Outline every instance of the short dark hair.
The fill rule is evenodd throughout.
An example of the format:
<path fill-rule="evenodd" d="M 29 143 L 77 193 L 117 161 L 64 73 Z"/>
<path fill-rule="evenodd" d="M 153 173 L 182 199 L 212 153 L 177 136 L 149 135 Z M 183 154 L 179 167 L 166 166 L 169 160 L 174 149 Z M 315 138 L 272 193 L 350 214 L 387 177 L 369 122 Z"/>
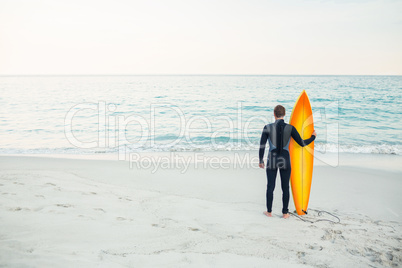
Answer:
<path fill-rule="evenodd" d="M 279 118 L 285 116 L 286 112 L 285 107 L 284 107 L 281 105 L 277 105 L 274 109 L 274 113 L 277 118 Z"/>

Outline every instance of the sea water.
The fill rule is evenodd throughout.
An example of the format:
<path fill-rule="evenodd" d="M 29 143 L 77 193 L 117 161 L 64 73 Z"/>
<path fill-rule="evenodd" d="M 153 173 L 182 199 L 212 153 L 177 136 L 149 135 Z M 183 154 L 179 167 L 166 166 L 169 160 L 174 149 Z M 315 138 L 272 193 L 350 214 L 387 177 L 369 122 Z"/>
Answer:
<path fill-rule="evenodd" d="M 294 105 L 302 90 L 306 90 L 312 106 L 315 128 L 318 134 L 315 144 L 316 150 L 334 152 L 402 154 L 402 123 L 402 76 L 298 76 L 240 75 L 106 76 L 0 76 L 0 154 L 30 154 L 35 153 L 64 154 L 113 153 L 125 146 L 133 151 L 213 151 L 258 150 L 261 132 L 265 124 L 273 122 L 273 108 L 280 103 L 286 108 L 285 122 L 288 122 Z"/>

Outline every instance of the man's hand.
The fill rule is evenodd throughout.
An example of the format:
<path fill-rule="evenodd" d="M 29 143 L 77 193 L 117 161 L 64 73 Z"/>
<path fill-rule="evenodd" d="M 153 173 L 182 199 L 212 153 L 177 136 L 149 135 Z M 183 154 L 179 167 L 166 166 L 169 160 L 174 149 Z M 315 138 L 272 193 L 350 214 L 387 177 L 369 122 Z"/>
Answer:
<path fill-rule="evenodd" d="M 259 163 L 259 167 L 263 169 L 265 168 L 265 164 L 263 163 Z"/>
<path fill-rule="evenodd" d="M 317 137 L 317 134 L 315 130 L 314 130 L 312 134 L 313 135 L 316 137 Z"/>

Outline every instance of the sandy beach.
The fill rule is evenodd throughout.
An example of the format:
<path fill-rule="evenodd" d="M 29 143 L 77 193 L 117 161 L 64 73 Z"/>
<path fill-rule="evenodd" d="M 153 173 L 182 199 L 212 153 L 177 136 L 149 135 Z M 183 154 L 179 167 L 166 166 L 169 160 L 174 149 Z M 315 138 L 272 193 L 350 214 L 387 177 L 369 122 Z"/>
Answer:
<path fill-rule="evenodd" d="M 235 167 L 231 162 L 226 169 L 200 166 L 192 162 L 184 172 L 178 168 L 143 168 L 127 161 L 78 159 L 56 157 L 0 156 L 0 266 L 9 267 L 109 267 L 113 266 L 132 267 L 231 267 L 396 267 L 401 265 L 402 258 L 401 245 L 402 224 L 401 191 L 402 157 L 393 155 L 340 154 L 338 166 L 334 167 L 316 161 L 309 207 L 310 213 L 302 218 L 312 222 L 305 222 L 293 216 L 286 220 L 281 218 L 281 190 L 278 180 L 274 195 L 273 218 L 264 217 L 266 179 L 264 170 L 253 167 Z M 324 210 L 338 217 L 341 221 L 326 213 L 319 215 L 316 210 Z M 335 222 L 324 221 L 313 222 L 321 219 L 328 219 Z M 290 211 L 295 209 L 291 198 Z"/>
<path fill-rule="evenodd" d="M 402 267 L 402 1 L 164 1 L 101 1 L 3 0 L 0 6 L 0 268 L 183 267 L 273 268 L 280 267 L 357 268 Z M 297 215 L 292 190 L 288 206 L 287 176 L 293 188 L 298 213 L 307 210 L 307 215 Z M 264 167 L 280 167 L 283 178 L 269 170 Z M 283 206 L 281 180 L 285 190 Z"/>

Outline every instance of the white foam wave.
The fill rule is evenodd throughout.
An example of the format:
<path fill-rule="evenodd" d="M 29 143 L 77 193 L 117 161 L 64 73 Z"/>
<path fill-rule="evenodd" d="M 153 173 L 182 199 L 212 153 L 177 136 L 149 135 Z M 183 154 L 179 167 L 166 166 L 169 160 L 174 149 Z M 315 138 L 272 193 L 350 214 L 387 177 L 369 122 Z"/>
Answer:
<path fill-rule="evenodd" d="M 373 145 L 366 145 L 362 146 L 354 145 L 349 145 L 327 144 L 316 144 L 315 147 L 316 150 L 322 152 L 329 152 L 352 153 L 375 154 L 387 154 L 402 155 L 402 145 L 389 145 L 385 144 Z"/>
<path fill-rule="evenodd" d="M 140 147 L 132 148 L 128 147 L 124 149 L 124 147 L 116 148 L 85 149 L 75 148 L 48 148 L 26 149 L 6 148 L 0 149 L 0 154 L 77 154 L 81 155 L 90 154 L 111 154 L 125 151 L 128 152 L 191 152 L 224 151 L 258 151 L 259 147 L 258 145 L 240 144 L 226 144 L 217 146 L 205 145 L 200 145 L 196 147 L 183 145 L 176 145 L 172 147 L 159 146 L 151 147 Z M 390 145 L 386 144 L 372 145 L 365 145 L 361 146 L 357 145 L 345 145 L 322 143 L 315 142 L 315 151 L 323 153 L 327 152 L 336 153 L 352 153 L 375 154 L 383 154 L 402 155 L 402 145 Z"/>

